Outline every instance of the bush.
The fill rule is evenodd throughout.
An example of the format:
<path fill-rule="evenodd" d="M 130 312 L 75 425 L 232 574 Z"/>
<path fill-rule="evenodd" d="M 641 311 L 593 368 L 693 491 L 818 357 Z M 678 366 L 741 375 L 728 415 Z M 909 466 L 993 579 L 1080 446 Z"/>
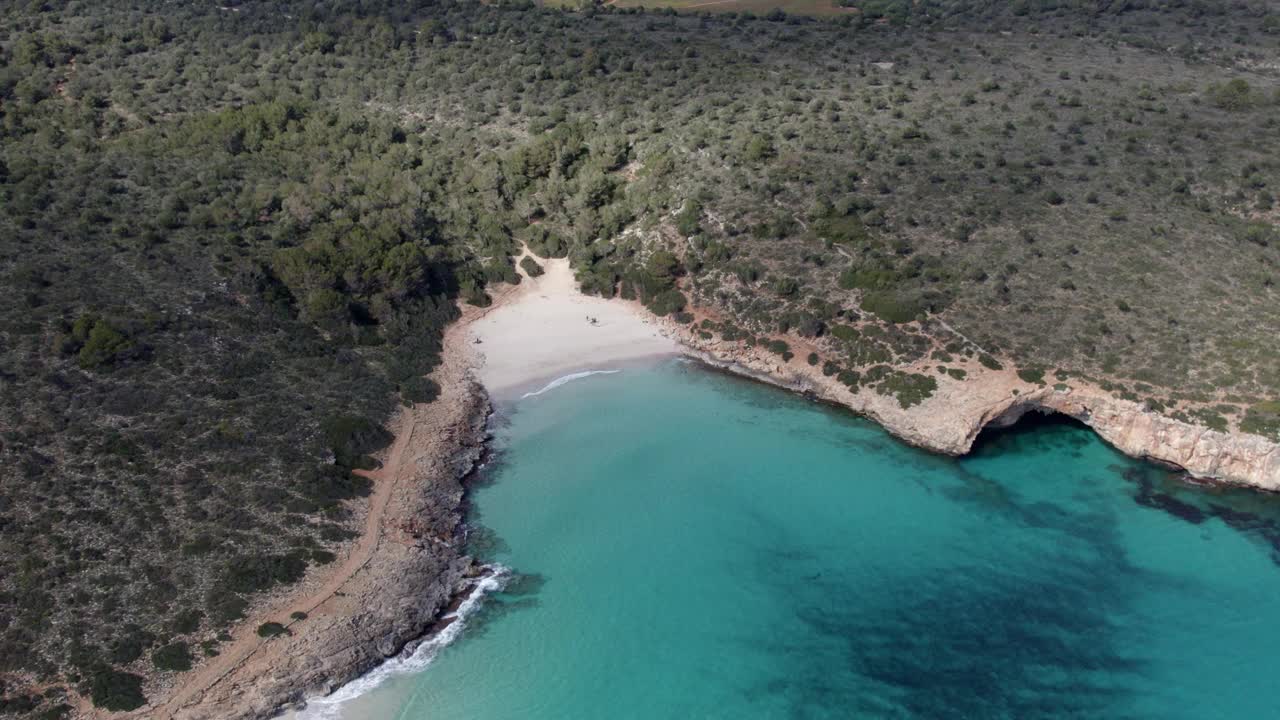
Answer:
<path fill-rule="evenodd" d="M 112 364 L 130 354 L 135 348 L 134 343 L 120 330 L 108 322 L 93 315 L 85 315 L 78 318 L 73 327 L 69 343 L 64 347 L 77 351 L 77 362 L 83 369 L 98 369 Z"/>
<path fill-rule="evenodd" d="M 1243 111 L 1252 108 L 1258 99 L 1250 85 L 1245 79 L 1237 78 L 1225 83 L 1211 85 L 1206 92 L 1211 103 L 1218 108 L 1230 111 Z"/>
<path fill-rule="evenodd" d="M 767 136 L 756 134 L 748 140 L 743 149 L 743 157 L 747 162 L 752 163 L 758 162 L 769 159 L 775 156 L 776 152 L 772 140 Z"/>
<path fill-rule="evenodd" d="M 868 240 L 868 232 L 863 222 L 857 214 L 840 217 L 828 217 L 815 221 L 813 228 L 815 234 L 819 237 L 837 243 L 860 244 Z"/>
<path fill-rule="evenodd" d="M 564 238 L 550 233 L 544 228 L 540 226 L 533 226 L 526 241 L 529 250 L 540 258 L 563 258 L 568 255 L 569 244 Z"/>
<path fill-rule="evenodd" d="M 389 431 L 365 418 L 351 415 L 344 415 L 329 418 L 322 422 L 321 429 L 327 446 L 333 454 L 337 465 L 344 468 L 358 468 L 371 469 L 377 465 L 367 454 L 389 445 L 395 438 Z"/>
<path fill-rule="evenodd" d="M 861 337 L 859 332 L 855 327 L 844 325 L 834 325 L 831 330 L 831 334 L 841 340 L 848 342 L 855 342 Z"/>
<path fill-rule="evenodd" d="M 793 278 L 785 277 L 777 279 L 772 285 L 772 290 L 781 297 L 793 297 L 799 290 L 799 283 Z"/>
<path fill-rule="evenodd" d="M 1221 432 L 1226 432 L 1229 427 L 1227 419 L 1219 413 L 1212 409 L 1208 408 L 1200 408 L 1190 414 L 1199 422 L 1210 429 Z"/>
<path fill-rule="evenodd" d="M 895 395 L 901 408 L 906 409 L 919 404 L 932 395 L 937 388 L 936 380 L 932 376 L 915 373 L 906 373 L 898 371 L 891 371 L 876 387 L 876 391 L 882 395 Z"/>
<path fill-rule="evenodd" d="M 529 277 L 538 277 L 544 274 L 543 268 L 532 258 L 527 256 L 520 261 L 520 266 Z"/>
<path fill-rule="evenodd" d="M 222 586 L 231 591 L 246 594 L 265 590 L 278 583 L 290 583 L 301 579 L 306 569 L 306 563 L 296 555 L 257 555 L 241 556 L 231 559 L 227 564 L 222 577 Z"/>
<path fill-rule="evenodd" d="M 915 319 L 923 310 L 918 301 L 890 292 L 868 292 L 864 297 L 860 306 L 863 310 L 874 314 L 886 321 L 896 324 L 909 322 Z"/>
<path fill-rule="evenodd" d="M 136 674 L 121 672 L 111 668 L 103 668 L 93 674 L 90 684 L 90 698 L 95 707 L 111 711 L 130 711 L 146 705 L 146 699 L 142 691 L 142 678 Z"/>
<path fill-rule="evenodd" d="M 177 614 L 172 624 L 172 631 L 178 634 L 186 634 L 194 632 L 198 629 L 203 616 L 203 612 L 197 609 L 188 609 Z"/>
<path fill-rule="evenodd" d="M 1003 368 L 1002 364 L 992 356 L 983 352 L 978 358 L 980 364 L 989 369 L 997 371 L 1002 370 Z"/>
<path fill-rule="evenodd" d="M 400 383 L 398 387 L 402 398 L 407 403 L 430 403 L 438 397 L 440 392 L 440 385 L 430 378 L 418 376 L 410 378 Z"/>
<path fill-rule="evenodd" d="M 1244 226 L 1239 233 L 1239 237 L 1244 241 L 1263 247 L 1267 247 L 1271 242 L 1275 235 L 1275 230 L 1270 224 L 1261 222 L 1253 222 Z"/>
<path fill-rule="evenodd" d="M 178 641 L 161 647 L 154 651 L 151 656 L 153 665 L 161 671 L 171 671 L 182 672 L 192 669 L 192 658 L 187 643 Z"/>
<path fill-rule="evenodd" d="M 650 277 L 658 283 L 659 287 L 671 287 L 678 276 L 683 272 L 678 258 L 671 252 L 664 250 L 659 250 L 650 255 L 645 265 L 645 269 Z"/>
<path fill-rule="evenodd" d="M 1040 385 L 1045 385 L 1045 372 L 1044 368 L 1036 367 L 1028 367 L 1017 370 L 1017 376 L 1025 382 Z"/>
<path fill-rule="evenodd" d="M 352 473 L 349 469 L 334 465 L 322 465 L 317 467 L 310 468 L 297 478 L 294 489 L 306 498 L 316 504 L 319 509 L 329 508 L 342 501 L 358 497 L 365 497 L 371 492 L 372 484 L 368 478 Z"/>
<path fill-rule="evenodd" d="M 243 618 L 248 606 L 248 602 L 244 598 L 229 592 L 223 588 L 218 588 L 210 591 L 206 597 L 206 606 L 211 622 L 221 626 Z"/>
<path fill-rule="evenodd" d="M 1239 425 L 1241 431 L 1280 441 L 1280 401 L 1273 400 L 1258 403 L 1249 408 Z"/>
<path fill-rule="evenodd" d="M 651 297 L 646 305 L 655 315 L 662 316 L 682 311 L 687 306 L 687 299 L 682 293 L 675 289 L 671 289 L 659 293 Z"/>
<path fill-rule="evenodd" d="M 701 229 L 699 223 L 700 217 L 702 210 L 701 204 L 696 200 L 691 200 L 686 203 L 684 209 L 676 216 L 676 226 L 678 231 L 686 238 L 691 237 L 698 234 Z"/>
<path fill-rule="evenodd" d="M 259 626 L 256 632 L 261 637 L 267 638 L 274 637 L 288 633 L 288 629 L 280 623 L 276 622 L 266 622 Z"/>
<path fill-rule="evenodd" d="M 816 366 L 819 361 L 819 357 L 816 352 L 812 352 L 808 354 L 806 360 L 808 365 L 812 366 Z"/>

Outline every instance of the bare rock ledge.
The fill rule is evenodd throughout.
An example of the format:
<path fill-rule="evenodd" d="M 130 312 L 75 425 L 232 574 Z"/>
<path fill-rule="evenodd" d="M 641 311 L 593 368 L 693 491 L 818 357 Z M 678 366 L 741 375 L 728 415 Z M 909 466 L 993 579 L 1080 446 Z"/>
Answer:
<path fill-rule="evenodd" d="M 959 381 L 926 367 L 916 369 L 934 376 L 939 386 L 933 395 L 914 407 L 903 409 L 895 398 L 864 388 L 855 393 L 798 357 L 788 362 L 758 346 L 701 338 L 688 327 L 666 320 L 664 327 L 682 344 L 686 355 L 723 369 L 842 405 L 877 422 L 902 441 L 935 452 L 956 456 L 968 453 L 982 428 L 1009 426 L 1030 411 L 1057 412 L 1075 418 L 1095 430 L 1104 440 L 1127 455 L 1178 467 L 1195 478 L 1248 486 L 1269 491 L 1280 491 L 1280 444 L 1259 436 L 1217 431 L 1165 417 L 1139 403 L 1117 398 L 1098 387 L 1072 379 L 1065 390 L 1023 382 L 1012 369 L 993 371 L 974 363 L 962 365 L 968 376 Z"/>

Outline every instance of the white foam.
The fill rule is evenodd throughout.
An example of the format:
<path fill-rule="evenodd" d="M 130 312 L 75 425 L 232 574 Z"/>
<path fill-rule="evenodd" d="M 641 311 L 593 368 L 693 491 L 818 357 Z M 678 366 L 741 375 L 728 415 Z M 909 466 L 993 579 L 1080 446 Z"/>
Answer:
<path fill-rule="evenodd" d="M 454 620 L 437 634 L 425 640 L 410 652 L 390 659 L 370 672 L 342 686 L 327 696 L 309 699 L 305 708 L 294 715 L 295 720 L 331 720 L 342 717 L 341 705 L 376 688 L 391 677 L 415 673 L 427 667 L 437 656 L 442 649 L 452 643 L 463 631 L 467 618 L 481 606 L 484 595 L 502 589 L 511 577 L 511 571 L 507 568 L 497 564 L 486 566 L 488 574 L 480 578 L 473 589 L 454 611 L 442 616 L 442 620 Z"/>
<path fill-rule="evenodd" d="M 542 388 L 534 392 L 525 393 L 521 399 L 537 396 L 554 389 L 574 380 L 600 374 L 614 374 L 622 371 L 615 369 L 611 370 L 591 370 L 574 373 L 559 377 L 553 380 Z"/>

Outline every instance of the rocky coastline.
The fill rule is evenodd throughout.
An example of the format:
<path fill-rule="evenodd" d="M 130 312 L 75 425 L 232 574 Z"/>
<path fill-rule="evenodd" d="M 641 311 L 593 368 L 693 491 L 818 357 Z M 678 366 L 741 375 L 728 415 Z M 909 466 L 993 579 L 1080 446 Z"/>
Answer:
<path fill-rule="evenodd" d="M 201 667 L 187 685 L 176 688 L 164 703 L 139 710 L 139 717 L 189 720 L 266 719 L 303 706 L 308 698 L 326 695 L 445 628 L 460 598 L 467 596 L 487 570 L 465 554 L 464 485 L 485 453 L 490 405 L 486 390 L 471 377 L 472 362 L 458 343 L 446 352 L 445 362 L 432 374 L 443 390 L 436 402 L 404 409 L 395 424 L 406 437 L 399 457 L 383 459 L 390 475 L 378 481 L 394 483 L 381 520 L 376 546 L 365 561 L 332 593 L 301 618 L 282 618 L 289 632 L 260 642 L 229 668 Z M 214 671 L 202 679 L 201 671 Z"/>
<path fill-rule="evenodd" d="M 680 343 L 685 354 L 706 364 L 845 407 L 874 421 L 900 440 L 927 450 L 956 457 L 968 453 L 981 430 L 1010 426 L 1028 412 L 1062 413 L 1091 427 L 1101 438 L 1125 454 L 1182 470 L 1197 480 L 1246 486 L 1265 491 L 1280 492 L 1280 444 L 1259 436 L 1218 431 L 1168 418 L 1136 402 L 1118 398 L 1096 386 L 1075 379 L 1057 386 L 1034 384 L 1021 379 L 1014 369 L 991 370 L 975 362 L 961 365 L 967 374 L 962 381 L 943 374 L 935 375 L 939 387 L 931 397 L 910 408 L 902 408 L 895 397 L 864 388 L 856 393 L 797 357 L 788 362 L 757 345 L 703 338 L 687 325 L 664 321 L 665 330 Z"/>
<path fill-rule="evenodd" d="M 448 332 L 445 361 L 433 375 L 443 392 L 433 404 L 406 409 L 399 432 L 409 432 L 408 458 L 402 461 L 376 550 L 358 572 L 304 621 L 290 625 L 291 634 L 269 640 L 263 651 L 216 678 L 187 702 L 150 717 L 208 720 L 215 718 L 265 719 L 304 705 L 308 698 L 326 695 L 448 626 L 448 614 L 474 587 L 485 569 L 462 552 L 465 524 L 465 479 L 483 458 L 491 409 L 487 390 L 475 378 L 479 359 L 470 348 L 467 317 Z M 917 405 L 904 409 L 896 398 L 864 387 L 855 392 L 799 357 L 786 361 L 761 346 L 705 337 L 689 325 L 655 317 L 634 302 L 626 304 L 676 342 L 681 353 L 704 364 L 845 407 L 874 421 L 903 442 L 952 457 L 968 453 L 982 429 L 1010 426 L 1028 412 L 1059 412 L 1089 425 L 1107 442 L 1128 455 L 1178 468 L 1199 479 L 1280 492 L 1280 445 L 1258 436 L 1216 431 L 1171 419 L 1080 380 L 1050 385 L 1026 382 L 1012 369 L 992 370 L 974 362 L 963 363 L 964 379 L 937 374 L 937 391 Z"/>

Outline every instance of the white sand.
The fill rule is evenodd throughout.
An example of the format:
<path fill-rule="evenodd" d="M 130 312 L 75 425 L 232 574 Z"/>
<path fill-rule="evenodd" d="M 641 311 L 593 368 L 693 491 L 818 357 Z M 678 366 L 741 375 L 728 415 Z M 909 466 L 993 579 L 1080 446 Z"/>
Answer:
<path fill-rule="evenodd" d="M 571 373 L 589 370 L 610 370 L 629 360 L 677 353 L 677 344 L 660 333 L 658 325 L 643 316 L 642 310 L 632 303 L 580 294 L 567 260 L 537 260 L 547 272 L 538 278 L 524 277 L 520 285 L 496 300 L 495 307 L 469 324 L 468 341 L 481 340 L 472 346 L 479 357 L 477 376 L 491 393 L 500 395 L 531 387 Z"/>

